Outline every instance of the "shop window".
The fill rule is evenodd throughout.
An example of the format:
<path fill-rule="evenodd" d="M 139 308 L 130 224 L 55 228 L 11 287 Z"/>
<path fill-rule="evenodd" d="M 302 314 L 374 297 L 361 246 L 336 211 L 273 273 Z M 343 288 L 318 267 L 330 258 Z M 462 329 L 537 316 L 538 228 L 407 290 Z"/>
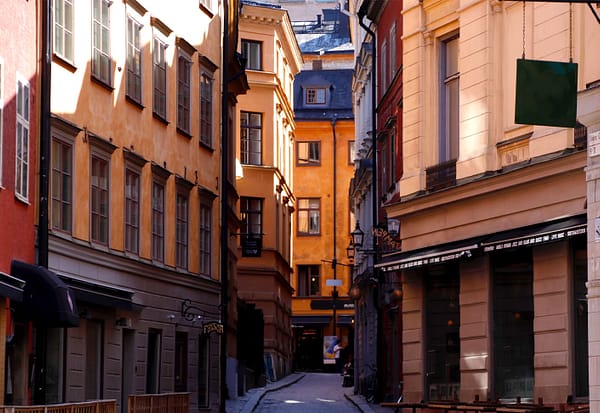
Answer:
<path fill-rule="evenodd" d="M 150 329 L 148 332 L 146 379 L 146 394 L 158 394 L 160 391 L 160 373 L 161 337 L 162 335 L 160 330 Z"/>
<path fill-rule="evenodd" d="M 175 360 L 174 373 L 175 379 L 174 388 L 176 392 L 187 392 L 187 377 L 188 357 L 187 352 L 188 336 L 186 332 L 181 332 L 177 331 L 175 338 Z"/>
<path fill-rule="evenodd" d="M 493 278 L 493 341 L 494 379 L 493 386 L 495 395 L 503 399 L 532 398 L 534 394 L 534 367 L 533 363 L 534 353 L 533 320 L 534 316 L 533 293 L 533 270 L 531 250 L 525 249 L 498 254 L 492 258 Z"/>

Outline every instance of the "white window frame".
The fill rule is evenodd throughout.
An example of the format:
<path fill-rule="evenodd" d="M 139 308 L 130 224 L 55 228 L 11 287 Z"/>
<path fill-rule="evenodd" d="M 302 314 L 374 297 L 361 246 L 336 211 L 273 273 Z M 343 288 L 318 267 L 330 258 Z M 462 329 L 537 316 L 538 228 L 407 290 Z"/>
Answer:
<path fill-rule="evenodd" d="M 131 164 L 126 164 L 125 168 L 124 179 L 124 248 L 127 252 L 138 255 L 140 251 L 141 237 L 141 206 L 142 174 L 141 169 Z M 129 174 L 135 175 L 137 178 L 137 191 L 134 193 L 128 194 L 128 184 L 127 179 Z M 129 212 L 134 212 L 136 216 L 129 217 Z M 135 207 L 135 211 L 129 209 L 130 205 Z"/>
<path fill-rule="evenodd" d="M 199 135 L 201 143 L 210 147 L 213 145 L 213 128 L 214 124 L 213 113 L 214 102 L 213 98 L 214 86 L 214 82 L 213 73 L 205 69 L 201 69 L 200 74 L 200 131 Z M 207 107 L 205 111 L 205 106 Z"/>
<path fill-rule="evenodd" d="M 381 77 L 380 81 L 381 85 L 381 95 L 385 94 L 388 84 L 388 63 L 389 65 L 388 58 L 389 58 L 388 53 L 388 45 L 387 40 L 384 39 L 381 46 L 380 65 L 380 69 Z"/>
<path fill-rule="evenodd" d="M 199 244 L 199 274 L 206 276 L 210 276 L 212 268 L 212 244 L 213 224 L 212 226 L 213 207 L 212 202 L 205 202 L 201 201 L 199 211 L 200 215 L 199 220 L 199 233 L 200 237 Z"/>
<path fill-rule="evenodd" d="M 397 51 L 396 32 L 396 23 L 394 22 L 390 28 L 389 41 L 389 62 L 390 84 L 393 79 L 396 73 L 396 55 Z"/>
<path fill-rule="evenodd" d="M 242 39 L 242 54 L 247 58 L 246 69 L 249 70 L 256 70 L 258 71 L 263 70 L 263 61 L 262 56 L 263 42 L 249 39 Z"/>
<path fill-rule="evenodd" d="M 460 88 L 460 73 L 458 68 L 459 62 L 459 34 L 456 33 L 440 39 L 439 67 L 440 73 L 440 80 L 439 113 L 440 121 L 439 125 L 440 129 L 439 150 L 439 163 L 445 162 L 458 159 L 459 153 L 459 116 L 460 102 L 459 98 Z M 456 73 L 448 73 L 448 45 L 456 40 L 456 55 L 455 57 Z M 452 95 L 455 87 L 456 96 Z"/>
<path fill-rule="evenodd" d="M 23 201 L 28 202 L 29 180 L 29 164 L 30 138 L 29 134 L 31 105 L 30 98 L 30 86 L 28 81 L 17 73 L 16 108 L 15 152 L 15 195 Z"/>
<path fill-rule="evenodd" d="M 55 156 L 51 156 L 51 161 L 50 180 L 51 184 L 50 189 L 50 207 L 51 227 L 53 231 L 59 231 L 66 234 L 72 234 L 73 228 L 73 219 L 74 201 L 73 197 L 74 179 L 74 143 L 73 138 L 68 138 L 63 134 L 53 129 L 51 143 L 51 150 L 53 150 L 55 142 L 61 145 L 68 146 L 70 150 L 69 153 L 70 158 L 69 162 L 71 167 L 70 171 L 66 171 L 62 166 L 58 169 L 54 168 Z M 63 214 L 65 204 L 69 204 L 69 221 L 67 226 Z M 54 178 L 56 173 L 60 174 L 60 188 L 53 188 L 56 182 Z M 57 203 L 60 204 L 60 221 L 58 224 L 55 219 L 56 213 Z M 70 176 L 68 188 L 64 188 L 65 178 L 68 174 Z M 60 193 L 59 198 L 54 198 L 55 190 Z M 65 193 L 70 198 L 69 202 L 65 202 Z"/>
<path fill-rule="evenodd" d="M 53 53 L 63 59 L 71 63 L 74 63 L 74 18 L 75 14 L 74 7 L 74 0 L 53 0 Z M 62 15 L 58 15 L 57 11 L 58 9 L 57 4 L 62 5 Z M 66 11 L 70 7 L 70 16 Z"/>
<path fill-rule="evenodd" d="M 127 15 L 127 48 L 126 52 L 127 56 L 126 61 L 126 93 L 128 98 L 141 105 L 142 103 L 143 86 L 142 82 L 143 64 L 143 58 L 141 46 L 141 32 L 143 25 L 135 18 L 131 15 Z M 132 82 L 134 82 L 132 87 Z"/>

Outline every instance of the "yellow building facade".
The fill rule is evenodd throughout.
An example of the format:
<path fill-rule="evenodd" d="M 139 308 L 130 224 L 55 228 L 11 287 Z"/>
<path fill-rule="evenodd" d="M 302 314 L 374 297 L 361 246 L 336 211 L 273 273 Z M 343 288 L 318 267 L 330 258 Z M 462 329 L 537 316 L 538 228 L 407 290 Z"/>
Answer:
<path fill-rule="evenodd" d="M 250 89 L 246 95 L 238 97 L 238 152 L 243 176 L 237 183 L 240 200 L 240 259 L 238 263 L 238 295 L 241 300 L 254 305 L 263 312 L 264 326 L 264 362 L 267 378 L 275 381 L 291 372 L 292 366 L 291 299 L 292 294 L 291 277 L 291 231 L 296 200 L 293 189 L 293 143 L 295 135 L 295 126 L 292 99 L 294 79 L 302 64 L 302 58 L 286 11 L 276 6 L 244 4 L 239 25 L 240 48 L 246 61 L 246 72 Z"/>

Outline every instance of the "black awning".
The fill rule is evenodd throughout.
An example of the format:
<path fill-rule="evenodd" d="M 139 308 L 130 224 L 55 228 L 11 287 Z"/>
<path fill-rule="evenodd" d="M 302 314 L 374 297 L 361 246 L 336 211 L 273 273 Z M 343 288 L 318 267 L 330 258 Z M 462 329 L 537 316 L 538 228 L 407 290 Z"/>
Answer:
<path fill-rule="evenodd" d="M 502 232 L 495 234 L 484 240 L 481 244 L 485 252 L 499 251 L 514 248 L 529 247 L 546 243 L 564 240 L 571 237 L 579 235 L 585 235 L 587 228 L 587 216 L 583 214 L 576 216 L 547 222 Z"/>
<path fill-rule="evenodd" d="M 292 325 L 296 327 L 300 327 L 308 325 L 314 326 L 315 325 L 328 325 L 330 322 L 332 316 L 292 316 Z"/>
<path fill-rule="evenodd" d="M 0 273 L 0 296 L 8 298 L 16 302 L 20 302 L 23 298 L 23 289 L 25 285 L 25 281 L 22 280 L 4 273 Z"/>
<path fill-rule="evenodd" d="M 481 238 L 458 241 L 421 249 L 393 254 L 386 257 L 378 264 L 374 267 L 380 268 L 384 271 L 390 271 L 412 269 L 429 265 L 436 265 L 463 258 L 470 258 L 480 245 Z"/>
<path fill-rule="evenodd" d="M 71 291 L 55 273 L 43 267 L 19 261 L 13 260 L 11 264 L 11 275 L 26 281 L 23 290 L 23 301 L 16 304 L 17 312 L 15 316 L 23 320 L 38 322 L 48 327 L 70 327 L 79 325 L 79 318 L 74 298 Z"/>
<path fill-rule="evenodd" d="M 76 300 L 105 307 L 116 308 L 126 310 L 133 310 L 134 306 L 132 299 L 133 291 L 125 290 L 109 286 L 102 285 L 72 278 L 61 276 L 60 277 L 69 287 L 73 291 Z"/>
<path fill-rule="evenodd" d="M 340 326 L 348 326 L 353 325 L 354 316 L 352 315 L 339 315 L 337 318 L 337 325 Z"/>

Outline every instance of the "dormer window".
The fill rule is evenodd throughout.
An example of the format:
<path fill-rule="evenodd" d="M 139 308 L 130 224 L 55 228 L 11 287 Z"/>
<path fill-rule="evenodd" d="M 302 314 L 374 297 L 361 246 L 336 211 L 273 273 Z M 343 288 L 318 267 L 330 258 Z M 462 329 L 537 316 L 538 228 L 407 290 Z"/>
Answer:
<path fill-rule="evenodd" d="M 326 95 L 327 89 L 324 87 L 310 87 L 305 89 L 305 101 L 306 105 L 322 105 L 326 104 Z"/>

